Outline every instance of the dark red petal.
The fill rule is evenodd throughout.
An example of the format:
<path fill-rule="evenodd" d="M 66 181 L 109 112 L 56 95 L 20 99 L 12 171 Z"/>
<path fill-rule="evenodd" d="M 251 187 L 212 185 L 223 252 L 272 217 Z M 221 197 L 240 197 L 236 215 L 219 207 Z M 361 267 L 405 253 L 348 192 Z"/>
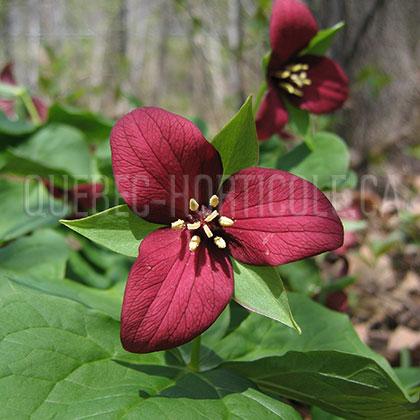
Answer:
<path fill-rule="evenodd" d="M 114 176 L 120 193 L 130 208 L 144 219 L 159 223 L 169 223 L 179 218 L 184 219 L 188 211 L 188 201 L 193 197 L 201 204 L 207 204 L 209 197 L 217 190 L 222 168 L 221 158 L 216 150 L 202 135 L 199 129 L 192 123 L 182 117 L 158 108 L 141 108 L 133 111 L 118 121 L 111 132 L 111 145 Z"/>
<path fill-rule="evenodd" d="M 270 22 L 270 39 L 273 52 L 271 60 L 273 62 L 268 66 L 272 69 L 281 65 L 288 61 L 288 59 L 305 47 L 318 31 L 317 23 L 306 5 L 299 1 L 295 0 L 275 0 L 273 5 Z"/>
<path fill-rule="evenodd" d="M 272 135 L 277 134 L 282 135 L 284 127 L 288 121 L 289 117 L 281 99 L 280 94 L 273 88 L 270 87 L 262 101 L 257 114 L 256 123 L 257 132 L 259 140 L 268 140 Z"/>
<path fill-rule="evenodd" d="M 341 107 L 348 97 L 348 79 L 344 72 L 336 62 L 326 57 L 308 56 L 304 56 L 300 62 L 309 64 L 310 68 L 307 72 L 309 78 L 313 84 L 303 87 L 303 97 L 290 97 L 294 104 L 315 114 L 319 114 L 331 112 Z"/>
<path fill-rule="evenodd" d="M 14 115 L 14 105 L 13 101 L 7 100 L 0 100 L 0 109 L 7 117 L 12 118 Z"/>
<path fill-rule="evenodd" d="M 328 294 L 328 295 L 325 302 L 325 306 L 331 309 L 336 311 L 343 312 L 347 309 L 348 305 L 348 298 L 347 294 L 343 291 L 337 291 L 339 292 L 335 292 Z"/>
<path fill-rule="evenodd" d="M 9 84 L 16 85 L 16 82 L 14 77 L 12 67 L 13 69 L 13 64 L 14 63 L 10 62 L 5 65 L 0 73 L 0 81 L 4 83 Z"/>
<path fill-rule="evenodd" d="M 39 115 L 42 122 L 46 122 L 48 115 L 48 108 L 43 102 L 43 101 L 37 98 L 32 98 L 34 104 L 37 110 Z"/>
<path fill-rule="evenodd" d="M 322 192 L 312 184 L 292 174 L 278 170 L 258 168 L 249 168 L 238 172 L 228 179 L 223 186 L 224 200 L 219 213 L 234 220 L 234 226 L 224 228 L 231 238 L 228 245 L 233 257 L 245 263 L 255 265 L 281 265 L 340 247 L 343 240 L 343 227 L 332 205 Z"/>
<path fill-rule="evenodd" d="M 98 183 L 94 184 L 80 184 L 74 187 L 69 190 L 69 198 L 73 201 L 75 206 L 80 206 L 85 210 L 93 208 L 97 205 L 96 204 L 101 197 L 103 192 L 104 186 L 102 183 Z"/>
<path fill-rule="evenodd" d="M 122 312 L 121 338 L 123 346 L 126 350 L 137 353 L 144 353 L 173 348 L 189 341 L 202 333 L 216 320 L 231 298 L 233 291 L 233 276 L 232 267 L 226 253 L 213 246 L 209 249 L 204 242 L 193 252 L 188 251 L 190 232 L 163 228 L 152 233 L 145 238 L 139 247 L 139 255 L 130 272 L 124 298 Z"/>

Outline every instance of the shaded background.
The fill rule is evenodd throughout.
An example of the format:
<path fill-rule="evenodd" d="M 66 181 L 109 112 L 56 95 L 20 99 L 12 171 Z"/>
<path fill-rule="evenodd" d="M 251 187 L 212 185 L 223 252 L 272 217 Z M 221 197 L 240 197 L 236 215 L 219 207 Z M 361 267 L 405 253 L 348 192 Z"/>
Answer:
<path fill-rule="evenodd" d="M 0 48 L 0 62 L 15 61 L 18 80 L 47 97 L 60 102 L 82 105 L 116 118 L 133 107 L 133 103 L 160 106 L 182 114 L 186 113 L 204 118 L 216 132 L 237 109 L 250 91 L 256 93 L 262 79 L 260 63 L 262 56 L 269 51 L 268 22 L 272 0 L 213 0 L 209 2 L 186 0 L 117 0 L 113 2 L 102 0 L 0 0 L 1 43 Z M 330 53 L 343 66 L 351 81 L 351 97 L 339 118 L 341 135 L 354 147 L 354 163 L 363 164 L 369 155 L 378 155 L 400 141 L 413 145 L 419 140 L 420 72 L 420 6 L 418 0 L 307 0 L 321 28 L 326 28 L 344 19 L 347 23 L 334 43 Z"/>

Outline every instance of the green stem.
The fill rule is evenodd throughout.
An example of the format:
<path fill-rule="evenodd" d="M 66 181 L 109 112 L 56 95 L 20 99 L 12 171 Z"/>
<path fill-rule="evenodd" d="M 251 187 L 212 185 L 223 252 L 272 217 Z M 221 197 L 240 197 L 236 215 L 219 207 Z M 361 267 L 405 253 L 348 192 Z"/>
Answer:
<path fill-rule="evenodd" d="M 262 99 L 267 89 L 267 82 L 265 81 L 263 81 L 257 94 L 255 103 L 253 109 L 254 116 L 256 115 Z"/>
<path fill-rule="evenodd" d="M 198 371 L 200 362 L 200 354 L 201 336 L 197 336 L 192 342 L 192 346 L 190 364 L 189 363 L 190 368 L 196 371 Z"/>
<path fill-rule="evenodd" d="M 32 121 L 35 125 L 40 125 L 42 122 L 39 114 L 37 110 L 31 97 L 26 89 L 22 89 L 22 90 L 19 96 L 20 96 L 25 106 Z"/>

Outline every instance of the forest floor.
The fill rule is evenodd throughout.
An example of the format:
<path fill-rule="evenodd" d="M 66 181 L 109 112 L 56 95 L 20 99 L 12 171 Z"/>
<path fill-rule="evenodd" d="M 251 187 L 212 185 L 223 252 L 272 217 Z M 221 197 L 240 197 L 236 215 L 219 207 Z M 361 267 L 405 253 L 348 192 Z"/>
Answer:
<path fill-rule="evenodd" d="M 361 188 L 356 192 L 347 192 L 347 199 L 359 204 L 363 218 L 367 221 L 365 229 L 356 233 L 357 244 L 345 254 L 349 265 L 349 275 L 354 275 L 358 278 L 347 290 L 349 300 L 348 313 L 357 332 L 362 340 L 375 351 L 385 356 L 393 366 L 399 366 L 401 350 L 406 349 L 410 350 L 412 366 L 420 366 L 420 170 L 420 160 L 414 155 L 416 151 L 402 145 L 391 147 L 384 156 L 385 160 L 369 165 L 367 171 L 358 175 L 361 186 L 364 179 L 369 180 L 364 184 L 372 187 Z"/>

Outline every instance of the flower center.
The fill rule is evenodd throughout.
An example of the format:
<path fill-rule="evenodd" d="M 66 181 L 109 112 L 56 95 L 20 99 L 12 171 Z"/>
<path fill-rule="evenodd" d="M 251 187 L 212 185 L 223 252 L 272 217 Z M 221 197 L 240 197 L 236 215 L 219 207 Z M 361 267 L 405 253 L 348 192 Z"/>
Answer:
<path fill-rule="evenodd" d="M 295 63 L 297 64 L 290 64 L 286 66 L 281 70 L 274 73 L 273 76 L 278 80 L 278 86 L 282 89 L 286 91 L 290 94 L 295 95 L 299 97 L 303 97 L 303 91 L 301 90 L 304 86 L 308 86 L 312 83 L 308 76 L 306 71 L 310 68 L 308 64 Z"/>
<path fill-rule="evenodd" d="M 189 206 L 190 212 L 186 220 L 179 219 L 171 224 L 171 229 L 187 229 L 195 232 L 190 241 L 189 248 L 191 252 L 195 251 L 199 246 L 203 237 L 205 238 L 212 239 L 215 245 L 219 248 L 226 248 L 227 245 L 225 240 L 221 236 L 217 236 L 223 227 L 233 226 L 234 222 L 232 219 L 220 215 L 218 211 L 215 209 L 219 203 L 219 198 L 214 194 L 209 201 L 209 206 L 201 205 L 193 198 L 190 199 Z"/>

